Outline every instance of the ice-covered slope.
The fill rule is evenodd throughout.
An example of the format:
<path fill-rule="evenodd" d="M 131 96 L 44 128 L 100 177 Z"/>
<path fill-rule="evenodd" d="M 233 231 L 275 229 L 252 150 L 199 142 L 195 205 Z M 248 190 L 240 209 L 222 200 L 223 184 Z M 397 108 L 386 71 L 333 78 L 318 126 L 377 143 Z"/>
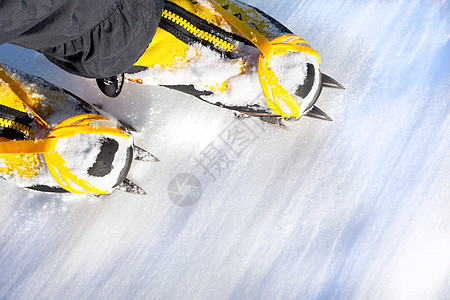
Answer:
<path fill-rule="evenodd" d="M 309 299 L 446 299 L 450 293 L 450 129 L 449 104 L 450 84 L 449 1 L 337 1 L 253 0 L 248 2 L 270 13 L 308 41 L 322 55 L 322 70 L 340 81 L 348 89 L 344 91 L 324 91 L 318 105 L 334 119 L 333 124 L 305 118 L 282 129 L 252 120 L 237 121 L 231 113 L 162 88 L 128 85 L 119 99 L 107 99 L 98 92 L 93 81 L 73 77 L 54 67 L 40 55 L 9 45 L 0 46 L 0 60 L 24 71 L 37 75 L 80 95 L 88 101 L 103 104 L 104 108 L 138 128 L 137 143 L 157 155 L 162 162 L 155 164 L 136 163 L 130 177 L 150 193 L 145 197 L 117 193 L 107 198 L 50 195 L 31 192 L 0 182 L 0 298 L 23 299 L 137 298 L 184 299 L 200 298 Z M 192 191 L 173 179 L 191 178 Z M 176 195 L 190 195 L 195 205 L 184 199 L 178 207 Z"/>

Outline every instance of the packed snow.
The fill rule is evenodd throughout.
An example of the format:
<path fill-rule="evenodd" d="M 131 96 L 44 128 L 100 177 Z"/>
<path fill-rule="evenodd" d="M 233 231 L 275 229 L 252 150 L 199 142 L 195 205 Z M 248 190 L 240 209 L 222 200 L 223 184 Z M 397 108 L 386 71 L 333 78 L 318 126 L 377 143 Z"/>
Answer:
<path fill-rule="evenodd" d="M 127 83 L 120 97 L 111 100 L 102 95 L 93 81 L 69 75 L 34 52 L 11 45 L 0 45 L 0 61 L 61 86 L 136 127 L 135 143 L 156 155 L 160 163 L 135 162 L 128 177 L 148 192 L 146 197 L 119 192 L 103 197 L 37 193 L 1 181 L 0 234 L 0 299 L 93 299 L 227 299 L 447 299 L 450 294 L 450 126 L 449 105 L 450 83 L 449 2 L 445 0 L 343 1 L 245 0 L 267 12 L 306 40 L 322 56 L 321 70 L 344 85 L 346 90 L 324 90 L 317 105 L 333 118 L 333 123 L 303 118 L 282 128 L 253 119 L 238 119 L 230 112 L 168 89 Z"/>
<path fill-rule="evenodd" d="M 103 134 L 78 134 L 74 136 L 60 139 L 56 145 L 55 150 L 65 163 L 64 166 L 79 179 L 84 180 L 96 188 L 102 191 L 112 191 L 118 180 L 120 178 L 121 172 L 127 165 L 127 151 L 133 144 L 134 139 Z M 115 141 L 118 149 L 109 150 L 112 154 L 111 166 L 111 170 L 103 172 L 102 176 L 98 175 L 91 175 L 90 170 L 94 167 L 100 153 L 103 142 L 108 139 Z"/>

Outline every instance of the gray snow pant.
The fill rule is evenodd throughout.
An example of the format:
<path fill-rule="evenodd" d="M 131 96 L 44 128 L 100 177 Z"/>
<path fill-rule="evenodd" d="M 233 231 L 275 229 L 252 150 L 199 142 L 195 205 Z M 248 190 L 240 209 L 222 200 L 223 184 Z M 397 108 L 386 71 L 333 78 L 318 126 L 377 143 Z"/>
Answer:
<path fill-rule="evenodd" d="M 163 0 L 0 0 L 0 44 L 10 43 L 38 51 L 46 56 L 49 60 L 68 72 L 86 77 L 95 78 L 110 77 L 124 72 L 136 62 L 146 49 L 153 37 L 160 19 L 163 7 Z"/>

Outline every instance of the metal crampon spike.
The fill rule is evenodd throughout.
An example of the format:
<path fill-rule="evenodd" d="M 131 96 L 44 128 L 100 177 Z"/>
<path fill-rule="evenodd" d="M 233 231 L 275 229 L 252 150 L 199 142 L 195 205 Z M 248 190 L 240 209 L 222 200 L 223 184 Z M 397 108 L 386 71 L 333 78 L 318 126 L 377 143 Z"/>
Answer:
<path fill-rule="evenodd" d="M 160 160 L 155 156 L 146 150 L 138 146 L 134 145 L 134 159 L 139 161 L 150 162 L 159 162 Z"/>
<path fill-rule="evenodd" d="M 323 73 L 322 74 L 322 86 L 326 88 L 342 89 L 346 89 L 341 84 L 331 77 Z"/>
<path fill-rule="evenodd" d="M 327 114 L 317 107 L 315 106 L 313 106 L 311 110 L 310 110 L 304 115 L 307 117 L 323 120 L 329 121 L 333 121 L 332 120 Z"/>
<path fill-rule="evenodd" d="M 139 195 L 147 195 L 147 194 L 144 190 L 127 178 L 117 187 L 117 190 L 132 194 Z"/>

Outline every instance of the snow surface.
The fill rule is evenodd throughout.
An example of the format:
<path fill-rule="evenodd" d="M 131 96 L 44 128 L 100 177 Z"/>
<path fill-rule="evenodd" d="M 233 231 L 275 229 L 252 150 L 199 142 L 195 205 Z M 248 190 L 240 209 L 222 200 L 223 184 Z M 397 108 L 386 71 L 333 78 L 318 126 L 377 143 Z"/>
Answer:
<path fill-rule="evenodd" d="M 450 83 L 449 2 L 409 0 L 335 1 L 251 0 L 247 2 L 268 12 L 310 43 L 322 57 L 322 71 L 336 78 L 347 90 L 324 90 L 317 105 L 335 120 L 330 123 L 305 118 L 282 129 L 250 119 L 236 120 L 232 113 L 164 88 L 127 84 L 120 98 L 108 99 L 100 94 L 93 81 L 72 76 L 60 70 L 33 52 L 10 45 L 0 46 L 0 60 L 16 68 L 42 77 L 81 96 L 87 101 L 102 104 L 105 109 L 141 130 L 135 137 L 136 143 L 159 157 L 160 163 L 135 162 L 129 177 L 148 192 L 148 197 L 117 193 L 107 197 L 41 194 L 1 182 L 0 233 L 0 299 L 84 299 L 89 298 L 118 299 L 242 299 L 447 299 L 450 294 L 450 128 L 449 105 Z M 190 202 L 178 202 L 173 188 L 178 186 L 180 195 L 191 195 Z M 173 179 L 191 179 L 192 191 Z"/>

